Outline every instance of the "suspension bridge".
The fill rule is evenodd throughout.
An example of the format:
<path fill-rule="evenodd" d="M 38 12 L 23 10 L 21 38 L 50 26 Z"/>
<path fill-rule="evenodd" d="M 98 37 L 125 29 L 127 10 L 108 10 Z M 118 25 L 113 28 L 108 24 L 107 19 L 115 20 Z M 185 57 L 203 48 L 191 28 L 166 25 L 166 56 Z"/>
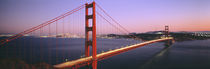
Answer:
<path fill-rule="evenodd" d="M 112 33 L 119 34 L 123 34 L 132 33 L 125 28 L 108 14 L 101 6 L 94 2 L 90 3 L 87 3 L 82 5 L 55 18 L 45 22 L 39 25 L 26 30 L 22 32 L 7 38 L 1 40 L 0 42 L 2 47 L 5 46 L 9 46 L 9 43 L 19 38 L 23 37 L 27 35 L 34 36 L 42 36 L 54 38 L 64 37 L 68 37 L 69 36 L 74 37 L 85 38 L 85 57 L 74 60 L 72 60 L 53 65 L 53 67 L 58 68 L 70 68 L 74 69 L 79 68 L 85 66 L 91 66 L 92 68 L 93 69 L 97 69 L 97 62 L 104 59 L 109 58 L 118 54 L 131 50 L 153 43 L 160 42 L 164 42 L 167 44 L 171 44 L 173 40 L 173 38 L 169 36 L 169 28 L 170 27 L 166 26 L 165 27 L 164 37 L 157 39 L 146 41 L 139 43 L 134 44 L 124 47 L 104 52 L 100 53 L 97 53 L 97 38 L 101 38 L 103 34 L 107 33 L 114 34 Z M 128 35 L 128 38 L 131 38 L 137 40 L 143 40 L 134 35 Z M 40 52 L 42 48 L 41 45 L 47 45 L 45 44 L 40 43 Z M 73 35 L 65 35 L 65 33 L 69 33 Z M 112 29 L 114 30 L 107 30 L 107 28 Z M 96 9 L 100 10 L 101 11 L 96 11 Z M 107 25 L 111 26 L 112 27 L 107 27 Z M 56 49 L 58 46 L 60 45 L 56 45 Z M 84 14 L 83 10 L 84 11 L 86 12 Z M 53 53 L 56 54 L 57 56 L 57 53 Z M 58 35 L 61 34 L 60 36 Z M 76 36 L 71 36 L 74 35 Z"/>

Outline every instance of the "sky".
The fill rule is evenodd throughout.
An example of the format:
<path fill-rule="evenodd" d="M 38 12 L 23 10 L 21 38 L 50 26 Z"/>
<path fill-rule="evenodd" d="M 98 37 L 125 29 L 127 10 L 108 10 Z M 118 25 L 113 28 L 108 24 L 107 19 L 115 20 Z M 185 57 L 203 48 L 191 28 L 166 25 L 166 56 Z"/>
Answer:
<path fill-rule="evenodd" d="M 98 4 L 109 14 L 123 26 L 128 30 L 132 32 L 143 32 L 152 31 L 163 30 L 165 25 L 167 25 L 170 27 L 170 31 L 176 32 L 179 31 L 210 31 L 210 0 L 95 0 L 97 4 Z M 91 2 L 93 0 L 0 0 L 0 33 L 18 33 L 30 28 L 38 25 L 53 18 L 62 14 L 83 4 L 87 2 Z"/>

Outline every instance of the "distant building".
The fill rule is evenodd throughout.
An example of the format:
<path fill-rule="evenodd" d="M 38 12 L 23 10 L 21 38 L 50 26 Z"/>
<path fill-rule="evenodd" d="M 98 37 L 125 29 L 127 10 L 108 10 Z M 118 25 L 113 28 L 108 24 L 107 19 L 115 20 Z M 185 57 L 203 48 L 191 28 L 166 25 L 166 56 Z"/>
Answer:
<path fill-rule="evenodd" d="M 44 38 L 48 37 L 52 37 L 63 38 L 84 38 L 85 36 L 73 34 L 67 33 L 62 34 L 53 35 L 45 36 L 41 36 L 39 37 L 44 37 Z"/>
<path fill-rule="evenodd" d="M 197 36 L 208 37 L 210 37 L 210 32 L 195 32 L 191 35 Z"/>

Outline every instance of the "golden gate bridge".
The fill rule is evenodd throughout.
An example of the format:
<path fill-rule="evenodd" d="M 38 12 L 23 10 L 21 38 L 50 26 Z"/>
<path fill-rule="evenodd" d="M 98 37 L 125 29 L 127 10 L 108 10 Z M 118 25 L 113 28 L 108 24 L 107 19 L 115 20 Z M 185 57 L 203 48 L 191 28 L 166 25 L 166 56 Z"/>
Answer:
<path fill-rule="evenodd" d="M 21 37 L 22 37 L 27 34 L 39 36 L 46 35 L 50 36 L 54 35 L 56 39 L 57 37 L 57 35 L 61 33 L 65 33 L 67 27 L 68 29 L 68 31 L 72 31 L 73 30 L 75 32 L 69 32 L 71 33 L 77 34 L 81 36 L 83 36 L 84 35 L 85 39 L 85 57 L 83 58 L 68 61 L 57 64 L 54 65 L 55 68 L 70 68 L 75 69 L 79 68 L 83 66 L 92 66 L 92 69 L 97 69 L 97 62 L 106 58 L 109 58 L 113 56 L 130 50 L 144 46 L 152 43 L 161 42 L 165 41 L 166 44 L 170 44 L 173 42 L 173 38 L 169 36 L 169 27 L 167 26 L 165 26 L 165 30 L 164 37 L 157 39 L 146 41 L 139 43 L 120 48 L 104 52 L 98 54 L 97 51 L 97 34 L 102 35 L 104 31 L 112 33 L 115 33 L 120 34 L 117 32 L 120 32 L 124 34 L 128 33 L 132 33 L 125 28 L 113 18 L 99 5 L 93 1 L 92 3 L 87 3 L 80 6 L 72 10 L 61 15 L 43 23 L 39 25 L 26 30 L 22 32 L 7 38 L 0 41 L 1 45 L 1 46 L 5 46 L 11 42 L 12 41 Z M 134 35 L 130 35 L 127 37 L 137 40 L 143 40 Z M 70 20 L 70 18 L 72 18 L 72 20 L 68 22 L 72 23 L 72 25 L 65 25 L 65 23 L 64 19 Z M 112 27 L 113 28 L 108 27 L 104 27 L 103 23 L 106 23 Z M 82 10 L 85 10 L 85 15 L 82 15 Z M 101 20 L 97 21 L 96 17 L 97 18 L 101 18 Z M 83 16 L 83 18 L 80 18 L 76 16 Z M 76 25 L 81 27 L 83 28 L 79 28 L 74 25 Z M 99 8 L 100 12 L 96 11 L 97 8 L 98 10 Z M 85 23 L 84 25 L 77 23 Z M 106 16 L 110 19 L 108 19 L 104 16 Z M 104 21 L 106 22 L 101 22 L 100 24 L 100 21 Z M 107 30 L 108 28 L 112 30 Z M 69 16 L 73 16 L 73 17 L 69 17 Z M 114 28 L 115 30 L 114 32 L 113 30 Z M 44 32 L 48 32 L 47 34 Z M 84 22 L 81 21 L 84 20 Z M 76 14 L 78 15 L 73 15 Z M 58 25 L 61 24 L 63 25 Z M 81 34 L 82 33 L 83 33 L 85 34 Z"/>

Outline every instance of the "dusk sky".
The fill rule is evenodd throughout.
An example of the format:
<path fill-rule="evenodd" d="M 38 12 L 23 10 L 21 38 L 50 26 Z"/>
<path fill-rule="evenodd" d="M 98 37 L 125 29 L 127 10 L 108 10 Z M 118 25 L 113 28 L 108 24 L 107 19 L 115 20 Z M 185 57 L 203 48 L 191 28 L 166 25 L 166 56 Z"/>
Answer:
<path fill-rule="evenodd" d="M 105 9 L 107 13 L 108 13 L 123 26 L 127 29 L 132 32 L 143 32 L 159 30 L 163 30 L 165 25 L 169 25 L 171 31 L 210 31 L 210 0 L 95 0 L 99 5 Z M 86 1 L 84 0 L 0 0 L 0 33 L 17 33 L 38 25 L 53 18 L 62 14 L 83 4 L 87 2 L 91 2 L 91 0 Z"/>

